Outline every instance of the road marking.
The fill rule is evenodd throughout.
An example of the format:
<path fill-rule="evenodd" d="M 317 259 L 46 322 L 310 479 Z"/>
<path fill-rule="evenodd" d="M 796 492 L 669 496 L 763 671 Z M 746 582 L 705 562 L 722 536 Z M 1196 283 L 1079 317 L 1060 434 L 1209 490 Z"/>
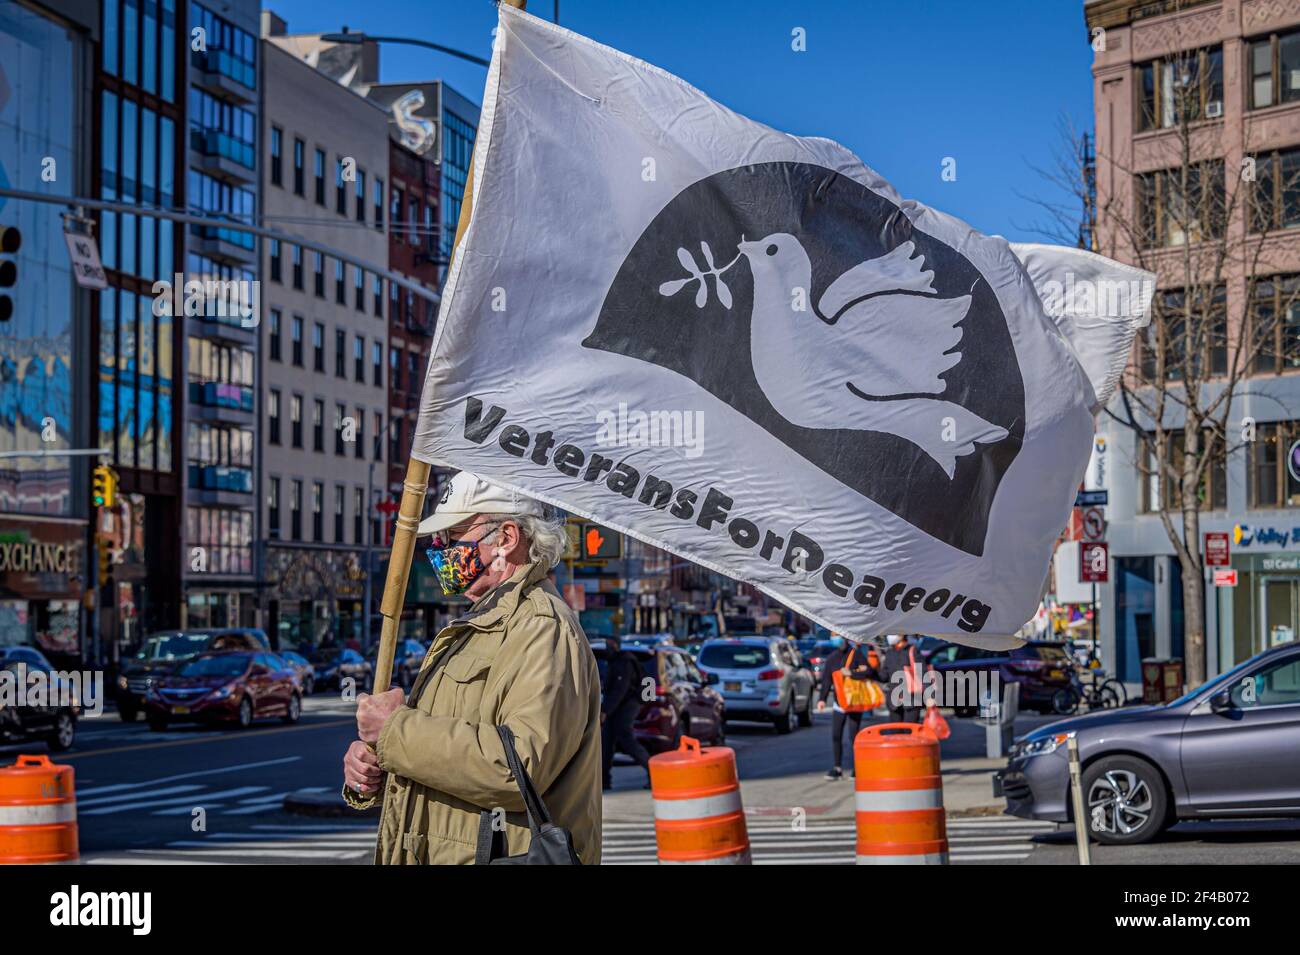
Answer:
<path fill-rule="evenodd" d="M 138 800 L 142 795 L 138 792 L 133 792 L 87 799 L 83 796 L 78 799 L 80 807 L 84 809 L 111 803 L 118 803 L 129 800 Z M 189 784 L 169 787 L 153 791 L 150 796 L 161 796 L 204 789 L 205 787 L 199 784 Z"/>
<path fill-rule="evenodd" d="M 105 815 L 159 807 L 180 807 L 176 808 L 158 810 L 152 815 L 168 815 L 189 814 L 194 808 L 205 807 L 204 802 L 218 800 L 265 790 L 265 786 L 250 786 L 214 793 L 192 793 L 185 796 L 162 799 L 153 799 L 146 796 L 138 801 L 93 809 L 80 813 L 87 816 Z"/>
<path fill-rule="evenodd" d="M 140 782 L 110 785 L 80 790 L 78 796 L 82 798 L 112 791 L 118 791 L 158 785 L 201 776 L 220 774 L 275 765 L 280 765 L 301 760 L 302 756 L 290 756 L 280 758 L 189 772 Z"/>

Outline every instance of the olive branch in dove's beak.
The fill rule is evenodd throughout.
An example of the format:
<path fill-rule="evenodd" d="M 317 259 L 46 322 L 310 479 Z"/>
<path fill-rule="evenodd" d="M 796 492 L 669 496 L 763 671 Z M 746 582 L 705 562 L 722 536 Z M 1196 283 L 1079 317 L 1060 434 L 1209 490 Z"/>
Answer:
<path fill-rule="evenodd" d="M 700 268 L 691 252 L 680 246 L 677 251 L 677 258 L 688 273 L 688 277 L 665 282 L 660 285 L 658 291 L 662 296 L 671 297 L 687 285 L 698 282 L 695 299 L 696 306 L 703 309 L 708 300 L 707 276 L 713 276 L 717 289 L 718 300 L 726 309 L 730 310 L 733 300 L 729 289 L 722 279 L 722 275 L 736 263 L 741 256 L 739 252 L 733 260 L 720 268 L 715 265 L 711 249 L 706 241 L 700 241 L 701 252 L 707 269 Z M 743 234 L 740 245 L 744 244 Z"/>

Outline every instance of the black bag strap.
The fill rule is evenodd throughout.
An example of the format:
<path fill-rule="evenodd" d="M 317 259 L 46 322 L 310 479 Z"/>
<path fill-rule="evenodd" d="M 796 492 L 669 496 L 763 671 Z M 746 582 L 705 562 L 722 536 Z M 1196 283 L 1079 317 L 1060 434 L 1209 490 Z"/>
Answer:
<path fill-rule="evenodd" d="M 543 827 L 551 824 L 551 819 L 529 776 L 525 770 L 515 747 L 513 733 L 508 726 L 498 725 L 496 729 L 502 741 L 507 762 L 522 796 L 528 817 L 529 826 L 535 837 Z"/>

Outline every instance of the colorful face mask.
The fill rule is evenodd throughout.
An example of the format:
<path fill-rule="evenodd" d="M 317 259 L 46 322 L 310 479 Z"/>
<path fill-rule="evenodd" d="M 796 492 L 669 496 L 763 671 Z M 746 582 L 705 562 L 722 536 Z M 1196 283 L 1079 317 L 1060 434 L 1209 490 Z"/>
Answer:
<path fill-rule="evenodd" d="M 471 542 L 457 542 L 441 547 L 429 547 L 427 554 L 444 594 L 449 596 L 464 593 L 486 569 L 479 555 L 479 544 L 496 532 L 495 528 L 479 541 Z M 434 543 L 441 543 L 437 538 Z"/>

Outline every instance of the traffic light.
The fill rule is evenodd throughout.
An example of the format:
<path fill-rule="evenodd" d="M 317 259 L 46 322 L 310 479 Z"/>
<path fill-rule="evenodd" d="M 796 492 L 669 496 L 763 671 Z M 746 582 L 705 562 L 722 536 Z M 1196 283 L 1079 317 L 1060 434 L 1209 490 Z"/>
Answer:
<path fill-rule="evenodd" d="M 18 229 L 12 226 L 0 226 L 0 255 L 7 258 L 0 258 L 0 322 L 8 321 L 12 316 L 15 308 L 13 296 L 3 290 L 15 287 L 17 280 L 17 267 L 16 260 L 8 257 L 16 255 L 21 246 L 21 235 Z"/>
<path fill-rule="evenodd" d="M 99 465 L 93 469 L 92 502 L 95 507 L 111 507 L 115 502 L 117 483 L 118 478 L 115 471 L 107 465 Z"/>
<path fill-rule="evenodd" d="M 103 584 L 108 578 L 113 560 L 112 548 L 108 539 L 97 535 L 95 539 L 98 564 L 98 581 Z"/>
<path fill-rule="evenodd" d="M 582 555 L 584 559 L 593 560 L 618 559 L 622 555 L 620 534 L 598 524 L 588 523 L 582 526 Z"/>

